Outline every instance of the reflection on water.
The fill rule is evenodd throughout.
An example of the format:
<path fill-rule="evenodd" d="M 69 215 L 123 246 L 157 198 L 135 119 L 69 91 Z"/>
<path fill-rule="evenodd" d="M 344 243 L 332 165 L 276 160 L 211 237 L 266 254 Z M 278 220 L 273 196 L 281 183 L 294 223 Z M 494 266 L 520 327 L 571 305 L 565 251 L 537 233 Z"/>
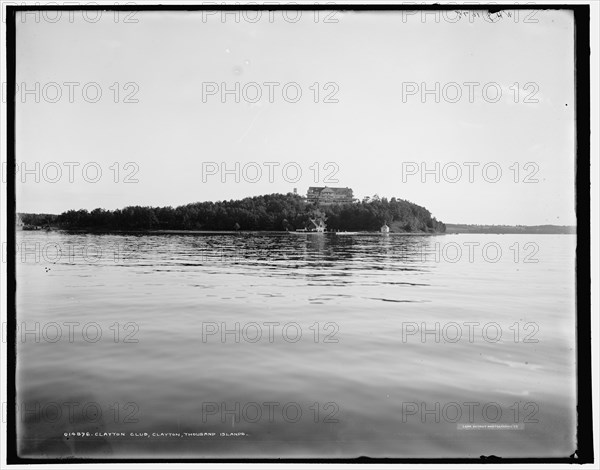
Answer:
<path fill-rule="evenodd" d="M 477 235 L 417 236 L 352 236 L 300 234 L 176 235 L 129 236 L 20 232 L 17 239 L 17 389 L 19 453 L 22 457 L 304 457 L 390 457 L 569 456 L 575 449 L 575 381 L 574 236 Z"/>

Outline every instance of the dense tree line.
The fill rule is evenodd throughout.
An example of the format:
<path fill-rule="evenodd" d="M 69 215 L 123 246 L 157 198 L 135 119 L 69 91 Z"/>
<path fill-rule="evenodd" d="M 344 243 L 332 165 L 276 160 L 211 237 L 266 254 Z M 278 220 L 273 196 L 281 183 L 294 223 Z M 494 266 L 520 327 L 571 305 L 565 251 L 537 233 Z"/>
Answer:
<path fill-rule="evenodd" d="M 22 224 L 28 226 L 34 226 L 43 227 L 52 225 L 56 224 L 57 218 L 58 216 L 54 214 L 47 214 L 25 213 L 20 213 L 19 216 Z"/>
<path fill-rule="evenodd" d="M 385 198 L 367 198 L 361 202 L 317 207 L 296 194 L 286 194 L 273 194 L 226 201 L 193 203 L 177 207 L 151 207 L 131 206 L 112 211 L 97 208 L 90 212 L 86 210 L 71 210 L 58 215 L 55 224 L 64 229 L 109 230 L 289 230 L 314 227 L 310 219 L 325 219 L 328 230 L 368 231 L 378 230 L 385 221 L 395 231 L 445 232 L 445 225 L 432 217 L 429 211 L 422 207 L 407 201 L 393 198 L 389 201 Z"/>

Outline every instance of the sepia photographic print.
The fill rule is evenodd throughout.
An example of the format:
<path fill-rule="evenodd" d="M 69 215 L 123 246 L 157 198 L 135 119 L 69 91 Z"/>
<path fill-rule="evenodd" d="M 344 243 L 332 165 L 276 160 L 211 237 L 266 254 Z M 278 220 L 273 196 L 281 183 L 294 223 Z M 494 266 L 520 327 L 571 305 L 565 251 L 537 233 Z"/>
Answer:
<path fill-rule="evenodd" d="M 598 5 L 592 2 L 484 4 L 281 2 L 2 2 L 2 468 L 125 468 L 138 463 L 153 468 L 214 468 L 216 464 L 335 467 L 349 465 L 436 468 L 449 464 L 510 464 L 597 468 L 598 389 L 597 216 Z"/>

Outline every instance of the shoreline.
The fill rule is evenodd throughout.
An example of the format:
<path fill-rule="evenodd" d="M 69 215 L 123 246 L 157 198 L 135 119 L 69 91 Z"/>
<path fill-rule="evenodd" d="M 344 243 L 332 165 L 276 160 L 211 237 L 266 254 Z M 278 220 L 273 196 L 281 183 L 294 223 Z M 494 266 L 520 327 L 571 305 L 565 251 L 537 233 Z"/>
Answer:
<path fill-rule="evenodd" d="M 286 231 L 252 230 L 247 231 L 205 230 L 179 230 L 175 229 L 163 230 L 126 230 L 72 229 L 52 228 L 49 230 L 44 229 L 30 230 L 16 229 L 16 232 L 62 232 L 70 234 L 99 234 L 142 235 L 257 235 L 327 235 L 346 236 L 350 237 L 355 236 L 429 236 L 452 235 L 473 235 L 477 234 L 482 235 L 576 235 L 576 232 L 556 232 L 548 231 L 544 232 L 524 231 L 500 231 L 496 232 L 486 231 L 457 231 L 435 232 L 389 232 L 384 234 L 377 231 L 349 232 L 326 232 L 322 233 L 314 231 Z"/>
<path fill-rule="evenodd" d="M 58 228 L 49 230 L 51 232 L 63 232 L 75 234 L 119 234 L 142 235 L 319 235 L 364 236 L 370 236 L 375 235 L 386 236 L 390 235 L 397 236 L 421 236 L 444 235 L 448 233 L 442 232 L 395 232 L 383 233 L 376 231 L 352 232 L 337 232 L 295 231 L 264 231 L 258 230 L 254 231 L 196 230 L 178 230 L 174 229 L 164 230 L 141 230 L 137 231 L 131 230 L 110 230 L 68 229 L 62 229 Z M 49 232 L 46 230 L 16 230 L 24 232 Z"/>

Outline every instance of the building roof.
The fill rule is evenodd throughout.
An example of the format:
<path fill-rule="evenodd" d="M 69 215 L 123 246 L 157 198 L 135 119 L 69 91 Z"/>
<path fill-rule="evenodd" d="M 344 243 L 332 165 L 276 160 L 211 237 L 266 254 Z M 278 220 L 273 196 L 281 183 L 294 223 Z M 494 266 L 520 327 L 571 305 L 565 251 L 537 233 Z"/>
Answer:
<path fill-rule="evenodd" d="M 348 192 L 352 192 L 352 188 L 342 188 L 322 187 L 309 187 L 308 192 L 309 193 L 318 193 L 320 194 L 323 190 L 327 189 L 328 191 L 326 192 L 329 192 L 341 194 L 347 194 Z"/>

